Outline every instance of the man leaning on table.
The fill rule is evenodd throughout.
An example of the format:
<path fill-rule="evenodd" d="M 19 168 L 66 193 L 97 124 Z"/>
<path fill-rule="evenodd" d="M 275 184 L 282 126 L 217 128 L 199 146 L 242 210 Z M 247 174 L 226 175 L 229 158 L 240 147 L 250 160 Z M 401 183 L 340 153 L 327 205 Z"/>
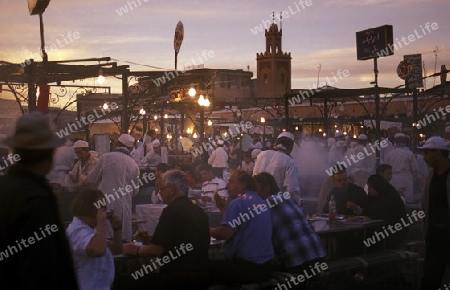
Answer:
<path fill-rule="evenodd" d="M 184 173 L 178 170 L 169 170 L 163 176 L 163 183 L 160 189 L 160 194 L 163 200 L 168 206 L 163 210 L 156 228 L 150 245 L 138 246 L 130 243 L 124 245 L 124 253 L 131 255 L 142 256 L 152 256 L 166 262 L 168 256 L 171 260 L 164 263 L 159 270 L 161 277 L 161 289 L 207 289 L 208 283 L 207 267 L 208 261 L 208 252 L 210 240 L 208 218 L 205 212 L 201 208 L 196 205 L 192 204 L 188 197 L 189 188 L 186 176 Z"/>
<path fill-rule="evenodd" d="M 333 173 L 333 178 L 335 186 L 329 194 L 323 210 L 324 213 L 328 213 L 328 206 L 332 195 L 333 195 L 336 203 L 336 212 L 337 214 L 353 216 L 354 215 L 360 215 L 367 206 L 368 198 L 366 193 L 363 188 L 354 184 L 349 182 L 349 179 L 347 175 L 346 168 L 342 166 L 337 165 L 338 171 Z"/>

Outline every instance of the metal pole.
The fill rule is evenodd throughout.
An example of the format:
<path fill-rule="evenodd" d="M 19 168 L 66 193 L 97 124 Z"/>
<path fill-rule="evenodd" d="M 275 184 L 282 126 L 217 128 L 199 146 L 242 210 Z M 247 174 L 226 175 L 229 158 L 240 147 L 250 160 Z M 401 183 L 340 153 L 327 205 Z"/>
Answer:
<path fill-rule="evenodd" d="M 205 132 L 204 125 L 204 106 L 199 106 L 201 107 L 200 114 L 200 141 L 202 145 L 204 141 L 204 130 Z"/>
<path fill-rule="evenodd" d="M 123 99 L 123 103 L 122 108 L 123 106 L 122 118 L 121 122 L 122 126 L 121 130 L 123 134 L 127 134 L 128 132 L 129 122 L 128 117 L 129 119 L 128 112 L 128 99 L 129 95 L 128 90 L 128 74 L 129 72 L 127 68 L 123 73 L 122 76 L 122 87 Z"/>
<path fill-rule="evenodd" d="M 35 70 L 35 66 L 34 59 L 30 59 L 30 64 L 25 67 L 25 70 L 28 76 L 28 85 L 27 83 L 28 89 L 28 112 L 34 112 L 36 109 L 36 95 L 35 80 L 34 76 Z"/>
<path fill-rule="evenodd" d="M 375 112 L 376 130 L 375 135 L 376 133 L 376 140 L 380 140 L 380 99 L 378 91 L 378 72 L 377 57 L 375 57 L 374 60 L 374 69 L 375 79 L 374 83 L 375 85 Z M 380 150 L 376 150 L 376 166 L 377 168 L 380 164 Z"/>
<path fill-rule="evenodd" d="M 48 61 L 48 57 L 46 52 L 45 49 L 44 31 L 44 27 L 42 13 L 39 14 L 40 24 L 40 31 L 41 47 L 41 51 L 44 64 L 45 63 Z"/>

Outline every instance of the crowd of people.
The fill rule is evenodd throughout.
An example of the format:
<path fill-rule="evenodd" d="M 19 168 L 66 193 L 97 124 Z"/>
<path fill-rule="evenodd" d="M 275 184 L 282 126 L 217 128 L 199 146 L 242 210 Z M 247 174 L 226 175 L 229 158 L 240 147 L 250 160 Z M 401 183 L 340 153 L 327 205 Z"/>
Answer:
<path fill-rule="evenodd" d="M 45 115 L 38 113 L 30 113 L 19 118 L 14 133 L 1 143 L 21 158 L 5 170 L 0 180 L 0 252 L 0 275 L 5 283 L 14 283 L 19 289 L 33 287 L 51 289 L 110 289 L 115 274 L 113 254 L 162 258 L 164 263 L 159 270 L 160 289 L 207 289 L 208 285 L 217 283 L 233 285 L 266 281 L 273 271 L 299 273 L 326 258 L 327 253 L 301 205 L 300 171 L 294 157 L 302 147 L 300 135 L 284 131 L 274 140 L 263 145 L 255 137 L 248 151 L 243 152 L 237 138 L 229 143 L 219 140 L 216 148 L 188 166 L 171 164 L 155 133 L 150 130 L 141 144 L 128 134 L 120 134 L 111 151 L 98 156 L 87 141 L 79 140 L 72 145 L 53 132 Z M 419 165 L 418 158 L 408 148 L 408 139 L 404 133 L 396 132 L 381 150 L 382 165 L 376 168 L 370 155 L 357 166 L 342 166 L 341 158 L 349 148 L 357 152 L 366 152 L 370 144 L 368 136 L 361 134 L 354 149 L 341 135 L 327 153 L 331 166 L 337 166 L 333 174 L 324 180 L 318 203 L 317 214 L 328 213 L 331 199 L 335 200 L 336 212 L 349 218 L 385 220 L 388 225 L 393 225 L 406 217 L 406 204 L 414 199 L 414 178 L 422 171 L 428 171 L 422 184 L 426 249 L 425 268 L 422 289 L 438 289 L 446 265 L 450 264 L 450 251 L 446 246 L 450 240 L 450 146 L 447 138 L 432 136 L 416 149 L 423 153 L 424 169 Z M 150 242 L 144 246 L 132 242 L 132 198 L 147 179 L 139 173 L 143 164 L 155 166 L 154 191 L 148 202 L 166 204 Z M 72 207 L 73 219 L 67 227 L 61 221 L 56 200 L 49 182 L 63 184 L 71 181 L 78 189 Z M 210 238 L 225 241 L 221 251 L 225 259 L 208 261 Z M 408 230 L 404 229 L 386 239 L 386 248 L 400 248 Z M 212 224 L 208 213 L 214 213 L 221 217 L 217 224 Z M 193 201 L 189 194 L 192 189 L 200 190 L 200 197 Z M 35 241 L 46 228 L 52 228 L 44 238 Z"/>

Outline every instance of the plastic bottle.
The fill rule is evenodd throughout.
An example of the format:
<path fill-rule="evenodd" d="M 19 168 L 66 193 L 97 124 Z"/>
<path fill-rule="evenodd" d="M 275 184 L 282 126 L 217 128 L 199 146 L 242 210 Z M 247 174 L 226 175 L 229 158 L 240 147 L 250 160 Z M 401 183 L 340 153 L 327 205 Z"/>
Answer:
<path fill-rule="evenodd" d="M 329 219 L 330 223 L 333 223 L 335 221 L 336 217 L 336 205 L 334 197 L 334 195 L 331 195 L 331 198 L 329 202 Z"/>

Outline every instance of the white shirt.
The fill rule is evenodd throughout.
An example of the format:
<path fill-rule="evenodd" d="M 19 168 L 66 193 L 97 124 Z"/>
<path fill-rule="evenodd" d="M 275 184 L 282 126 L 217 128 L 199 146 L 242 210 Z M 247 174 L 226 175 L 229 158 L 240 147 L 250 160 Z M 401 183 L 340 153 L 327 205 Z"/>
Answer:
<path fill-rule="evenodd" d="M 212 166 L 214 168 L 228 168 L 228 154 L 223 147 L 218 147 L 217 149 L 213 151 L 211 155 L 208 159 L 208 164 Z"/>
<path fill-rule="evenodd" d="M 139 192 L 139 186 L 138 179 L 140 174 L 138 165 L 131 157 L 123 153 L 113 151 L 101 155 L 97 164 L 87 178 L 90 184 L 95 185 L 108 197 L 107 202 L 107 210 L 113 209 L 116 214 L 122 218 L 122 228 L 123 238 L 127 241 L 132 241 L 132 231 L 131 227 L 132 219 L 132 196 Z M 113 232 L 110 224 L 107 228 L 107 234 L 113 238 Z M 121 149 L 126 150 L 122 146 Z"/>
<path fill-rule="evenodd" d="M 418 172 L 418 166 L 417 161 L 413 153 L 406 147 L 397 147 L 388 154 L 385 162 L 392 166 L 392 170 L 393 174 L 405 173 L 414 174 Z"/>
<path fill-rule="evenodd" d="M 69 182 L 68 175 L 69 171 L 73 169 L 75 162 L 74 162 L 77 157 L 73 150 L 72 146 L 66 144 L 64 146 L 57 148 L 54 154 L 53 160 L 53 165 L 52 169 L 47 176 L 50 183 L 57 183 L 64 187 L 68 186 Z"/>
<path fill-rule="evenodd" d="M 115 271 L 113 255 L 107 246 L 105 254 L 101 257 L 88 257 L 86 253 L 86 248 L 94 236 L 96 231 L 83 221 L 75 216 L 69 225 L 66 231 L 72 250 L 72 254 L 79 284 L 81 290 L 90 290 L 94 289 L 99 290 L 109 290 L 114 280 Z"/>
<path fill-rule="evenodd" d="M 226 188 L 226 183 L 223 179 L 216 177 L 211 180 L 207 181 L 202 184 L 201 195 L 211 197 L 212 200 L 210 201 L 205 202 L 205 209 L 206 211 L 215 212 L 220 212 L 220 210 L 218 209 L 213 197 L 216 192 L 221 196 L 225 198 L 228 198 L 228 192 Z"/>
<path fill-rule="evenodd" d="M 257 143 L 252 143 L 249 147 L 249 149 L 261 149 L 262 151 L 263 147 L 262 143 L 258 141 Z"/>
<path fill-rule="evenodd" d="M 280 190 L 284 190 L 288 191 L 291 195 L 297 198 L 301 197 L 300 196 L 300 188 L 298 170 L 296 166 L 292 157 L 288 155 L 283 152 L 274 150 L 268 150 L 260 153 L 257 158 L 255 162 L 253 173 L 255 175 L 262 172 L 266 172 L 274 176 L 275 179 Z"/>
<path fill-rule="evenodd" d="M 388 138 L 386 138 L 387 144 L 385 147 L 381 147 L 380 150 L 380 164 L 384 164 L 387 163 L 386 158 L 387 160 L 387 156 L 392 150 L 396 149 L 395 148 L 392 143 Z"/>

